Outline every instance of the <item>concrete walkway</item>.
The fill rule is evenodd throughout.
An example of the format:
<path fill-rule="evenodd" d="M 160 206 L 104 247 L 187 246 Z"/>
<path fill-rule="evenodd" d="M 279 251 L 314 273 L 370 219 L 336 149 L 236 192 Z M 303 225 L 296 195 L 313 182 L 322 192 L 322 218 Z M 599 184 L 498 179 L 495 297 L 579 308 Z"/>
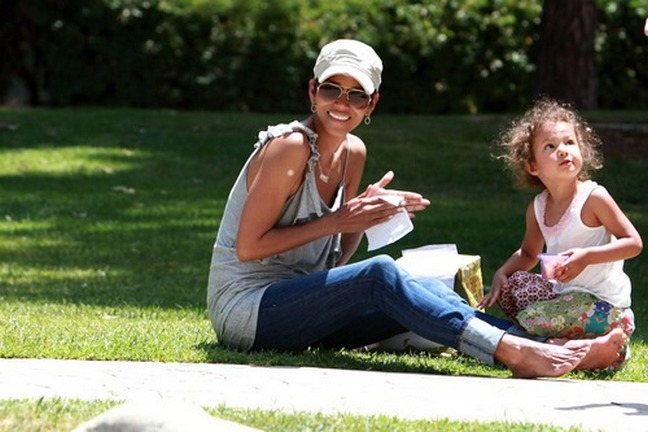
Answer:
<path fill-rule="evenodd" d="M 261 367 L 242 365 L 123 362 L 22 359 L 0 359 L 0 399 L 55 397 L 130 401 L 157 398 L 180 400 L 204 407 L 226 406 L 236 408 L 258 408 L 272 410 L 395 416 L 408 419 L 433 419 L 442 418 L 483 421 L 496 420 L 539 422 L 564 427 L 578 426 L 586 430 L 618 431 L 623 432 L 648 431 L 648 384 L 599 381 L 579 381 L 563 379 L 527 379 L 471 377 L 453 377 L 424 374 L 394 373 L 294 367 Z"/>

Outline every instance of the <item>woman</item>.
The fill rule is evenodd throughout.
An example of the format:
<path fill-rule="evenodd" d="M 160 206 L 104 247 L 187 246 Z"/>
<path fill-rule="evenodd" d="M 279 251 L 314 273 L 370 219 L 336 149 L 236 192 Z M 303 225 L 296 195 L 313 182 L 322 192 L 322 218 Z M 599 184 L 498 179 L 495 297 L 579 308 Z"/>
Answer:
<path fill-rule="evenodd" d="M 404 209 L 410 214 L 425 209 L 430 202 L 417 193 L 385 189 L 394 176 L 390 173 L 358 195 L 367 150 L 362 140 L 350 133 L 363 122 L 369 124 L 380 95 L 382 61 L 371 47 L 359 41 L 342 39 L 324 46 L 318 56 L 308 90 L 312 115 L 305 120 L 274 126 L 259 134 L 259 140 L 230 192 L 213 251 L 207 298 L 210 317 L 220 342 L 227 347 L 246 351 L 265 349 L 301 349 L 314 345 L 352 348 L 372 343 L 408 330 L 491 364 L 497 360 L 509 367 L 515 376 L 560 376 L 585 363 L 592 353 L 599 355 L 618 349 L 610 340 L 603 338 L 593 341 L 569 341 L 562 345 L 544 344 L 506 333 L 512 323 L 477 312 L 440 282 L 421 283 L 399 268 L 391 258 L 383 255 L 353 264 L 347 264 L 367 228 L 389 220 Z M 393 206 L 379 197 L 387 194 L 401 197 L 400 206 Z"/>

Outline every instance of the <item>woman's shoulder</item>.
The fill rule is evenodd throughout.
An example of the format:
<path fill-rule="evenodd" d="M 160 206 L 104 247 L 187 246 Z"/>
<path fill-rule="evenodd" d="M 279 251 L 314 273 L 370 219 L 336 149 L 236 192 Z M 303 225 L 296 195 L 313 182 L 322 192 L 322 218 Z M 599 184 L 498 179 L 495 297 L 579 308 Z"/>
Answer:
<path fill-rule="evenodd" d="M 347 137 L 348 148 L 351 153 L 355 153 L 366 154 L 366 146 L 363 140 L 359 137 L 353 134 L 349 133 Z"/>
<path fill-rule="evenodd" d="M 298 131 L 288 132 L 271 140 L 266 147 L 269 155 L 273 155 L 287 163 L 301 161 L 309 157 L 312 151 L 308 143 L 308 138 L 302 133 Z"/>

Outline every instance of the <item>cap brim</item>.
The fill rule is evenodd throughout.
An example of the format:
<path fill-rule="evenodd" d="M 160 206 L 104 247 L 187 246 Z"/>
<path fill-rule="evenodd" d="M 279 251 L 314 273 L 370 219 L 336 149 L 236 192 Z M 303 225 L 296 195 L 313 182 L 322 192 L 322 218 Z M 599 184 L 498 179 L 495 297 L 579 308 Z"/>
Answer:
<path fill-rule="evenodd" d="M 352 67 L 348 66 L 340 65 L 342 66 L 332 66 L 327 69 L 320 75 L 318 79 L 322 82 L 326 80 L 335 75 L 343 75 L 348 76 L 355 79 L 370 96 L 375 92 L 375 88 L 371 78 L 366 75 L 366 73 Z"/>

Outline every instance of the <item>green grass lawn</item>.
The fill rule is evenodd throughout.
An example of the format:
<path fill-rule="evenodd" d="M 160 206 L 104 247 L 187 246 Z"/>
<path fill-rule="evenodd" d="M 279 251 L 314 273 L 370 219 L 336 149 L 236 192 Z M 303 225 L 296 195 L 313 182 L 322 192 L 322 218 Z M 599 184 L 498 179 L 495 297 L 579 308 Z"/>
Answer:
<path fill-rule="evenodd" d="M 528 423 L 510 422 L 486 422 L 480 424 L 447 420 L 405 420 L 387 416 L 364 417 L 346 414 L 338 415 L 326 415 L 319 413 L 283 413 L 279 411 L 271 411 L 240 409 L 231 409 L 220 406 L 205 409 L 213 416 L 265 431 L 334 431 L 357 432 L 469 432 L 480 430 L 491 432 L 523 432 L 582 431 L 578 428 L 567 429 L 551 426 L 540 426 Z M 68 432 L 84 421 L 100 414 L 119 404 L 111 401 L 96 401 L 90 402 L 60 399 L 32 401 L 0 401 L 0 431 L 11 431 Z"/>
<path fill-rule="evenodd" d="M 293 120 L 295 116 L 112 109 L 47 110 L 43 109 L 1 109 L 0 118 L 0 357 L 236 363 L 267 365 L 298 365 L 426 373 L 510 376 L 506 369 L 486 367 L 465 356 L 441 357 L 425 353 L 397 354 L 315 350 L 286 354 L 271 353 L 241 354 L 221 349 L 204 310 L 210 252 L 229 189 L 252 148 L 258 130 L 267 124 Z M 511 118 L 503 116 L 445 117 L 417 116 L 388 116 L 377 113 L 371 126 L 362 126 L 357 132 L 367 142 L 369 154 L 364 184 L 377 181 L 387 169 L 396 172 L 393 188 L 417 190 L 431 200 L 431 206 L 414 219 L 415 230 L 399 242 L 379 251 L 399 258 L 401 250 L 433 243 L 456 243 L 461 253 L 481 255 L 484 281 L 488 285 L 494 271 L 519 245 L 524 228 L 524 211 L 531 194 L 515 190 L 507 173 L 491 158 L 492 140 Z M 594 178 L 606 186 L 645 237 L 648 230 L 647 159 L 638 156 L 608 151 L 604 169 Z M 647 254 L 628 261 L 625 268 L 634 282 L 633 305 L 638 328 L 632 340 L 633 361 L 618 374 L 572 373 L 571 378 L 648 382 L 648 349 L 646 343 L 648 294 Z M 640 121 L 647 113 L 597 113 L 585 117 L 599 121 Z M 363 242 L 356 260 L 370 256 Z"/>

